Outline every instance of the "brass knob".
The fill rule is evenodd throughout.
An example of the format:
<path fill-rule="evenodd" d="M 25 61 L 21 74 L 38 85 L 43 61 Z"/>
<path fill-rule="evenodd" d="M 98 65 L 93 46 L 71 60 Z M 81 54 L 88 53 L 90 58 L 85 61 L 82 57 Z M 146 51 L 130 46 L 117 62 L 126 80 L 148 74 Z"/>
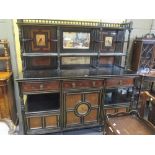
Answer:
<path fill-rule="evenodd" d="M 40 84 L 40 89 L 43 89 L 44 85 L 42 84 Z"/>
<path fill-rule="evenodd" d="M 32 89 L 35 89 L 34 85 L 33 87 L 32 85 Z"/>
<path fill-rule="evenodd" d="M 93 87 L 95 87 L 96 83 L 97 82 L 93 81 Z"/>
<path fill-rule="evenodd" d="M 76 85 L 73 81 L 72 86 L 74 89 Z"/>
<path fill-rule="evenodd" d="M 122 80 L 120 80 L 119 83 L 119 85 L 122 85 Z"/>

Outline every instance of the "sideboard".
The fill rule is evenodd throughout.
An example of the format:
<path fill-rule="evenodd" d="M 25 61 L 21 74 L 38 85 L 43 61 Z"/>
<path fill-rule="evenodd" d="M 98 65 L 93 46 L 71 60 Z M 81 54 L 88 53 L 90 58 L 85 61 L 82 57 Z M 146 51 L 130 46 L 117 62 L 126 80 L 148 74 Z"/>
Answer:
<path fill-rule="evenodd" d="M 135 105 L 135 93 L 136 91 L 135 82 L 138 75 L 127 68 L 127 60 L 130 34 L 132 29 L 132 23 L 108 23 L 88 21 L 53 20 L 44 20 L 22 19 L 17 22 L 19 28 L 21 51 L 21 55 L 23 70 L 16 79 L 18 83 L 20 92 L 21 115 L 23 120 L 24 134 L 44 134 L 85 128 L 98 127 L 102 128 L 104 124 L 104 118 L 105 114 L 119 112 L 125 112 L 131 110 Z"/>

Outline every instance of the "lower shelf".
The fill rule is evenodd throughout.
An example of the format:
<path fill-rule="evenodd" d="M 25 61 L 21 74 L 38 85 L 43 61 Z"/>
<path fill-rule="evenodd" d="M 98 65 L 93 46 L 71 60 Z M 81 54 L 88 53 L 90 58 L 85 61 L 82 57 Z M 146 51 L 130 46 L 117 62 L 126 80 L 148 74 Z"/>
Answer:
<path fill-rule="evenodd" d="M 46 94 L 35 94 L 27 95 L 27 103 L 26 101 L 27 112 L 43 111 L 52 110 L 59 110 L 60 108 L 60 94 L 58 93 L 50 93 Z"/>

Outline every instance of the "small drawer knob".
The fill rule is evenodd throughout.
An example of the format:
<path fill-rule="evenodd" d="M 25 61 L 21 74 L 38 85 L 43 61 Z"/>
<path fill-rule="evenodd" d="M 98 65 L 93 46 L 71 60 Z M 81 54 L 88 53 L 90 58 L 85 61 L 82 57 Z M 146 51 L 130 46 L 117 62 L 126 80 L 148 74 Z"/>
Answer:
<path fill-rule="evenodd" d="M 93 84 L 93 88 L 94 87 L 96 86 L 96 82 L 94 80 L 92 84 Z"/>
<path fill-rule="evenodd" d="M 35 87 L 33 86 L 30 88 L 35 89 Z"/>
<path fill-rule="evenodd" d="M 42 84 L 40 84 L 40 89 L 43 89 L 44 85 Z"/>
<path fill-rule="evenodd" d="M 119 85 L 122 85 L 122 80 L 120 80 L 119 83 Z"/>
<path fill-rule="evenodd" d="M 73 81 L 72 86 L 74 89 L 76 85 Z"/>

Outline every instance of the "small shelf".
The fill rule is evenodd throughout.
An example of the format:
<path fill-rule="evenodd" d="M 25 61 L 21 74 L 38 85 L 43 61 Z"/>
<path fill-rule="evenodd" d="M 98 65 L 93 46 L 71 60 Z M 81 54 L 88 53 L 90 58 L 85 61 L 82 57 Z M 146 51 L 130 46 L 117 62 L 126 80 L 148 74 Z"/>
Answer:
<path fill-rule="evenodd" d="M 19 41 L 26 42 L 33 41 L 33 39 L 29 38 L 24 38 Z M 56 39 L 51 39 L 47 41 L 54 42 L 58 42 L 58 40 Z"/>
<path fill-rule="evenodd" d="M 111 108 L 120 107 L 129 106 L 131 103 L 128 101 L 123 102 L 122 100 L 122 102 L 118 102 L 114 103 L 114 102 L 109 104 L 105 104 L 104 107 L 107 108 L 113 107 Z"/>
<path fill-rule="evenodd" d="M 42 111 L 55 110 L 59 110 L 60 108 L 60 94 L 58 93 L 49 93 L 47 94 L 32 94 L 27 96 L 27 112 L 33 112 Z"/>
<path fill-rule="evenodd" d="M 83 56 L 99 56 L 97 55 L 102 56 L 126 56 L 126 54 L 124 53 L 111 53 L 105 52 L 103 53 L 95 52 L 93 53 L 61 53 L 59 54 L 61 57 L 74 56 L 80 56 L 78 57 Z M 58 56 L 58 54 L 59 53 L 23 53 L 22 55 L 25 57 L 35 57 L 46 56 L 44 57 L 49 56 Z M 6 60 L 5 58 L 4 60 Z"/>
<path fill-rule="evenodd" d="M 124 53 L 99 53 L 100 56 L 126 56 L 126 54 Z"/>
<path fill-rule="evenodd" d="M 33 57 L 46 56 L 58 56 L 58 53 L 52 53 L 54 52 L 50 53 L 23 53 L 22 55 L 25 57 Z"/>
<path fill-rule="evenodd" d="M 60 53 L 60 56 L 97 56 L 99 54 L 95 52 L 93 53 Z"/>
<path fill-rule="evenodd" d="M 94 40 L 94 42 L 99 43 L 104 43 L 106 41 L 102 40 Z M 128 41 L 112 41 L 115 43 L 128 43 Z"/>
<path fill-rule="evenodd" d="M 121 102 L 113 104 L 108 104 L 104 105 L 104 108 L 105 110 L 111 108 L 118 108 L 125 107 L 129 107 L 130 103 L 131 102 Z"/>

